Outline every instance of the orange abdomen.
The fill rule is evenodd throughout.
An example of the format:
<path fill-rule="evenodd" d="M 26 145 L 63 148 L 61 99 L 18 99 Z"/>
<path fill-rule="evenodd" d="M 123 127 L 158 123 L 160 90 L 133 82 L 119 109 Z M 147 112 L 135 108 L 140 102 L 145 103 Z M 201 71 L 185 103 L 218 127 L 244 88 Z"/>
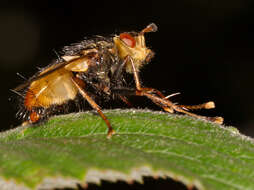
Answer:
<path fill-rule="evenodd" d="M 78 92 L 77 88 L 74 85 L 72 81 L 73 73 L 69 71 L 64 68 L 57 70 L 46 76 L 32 82 L 29 87 L 27 91 L 25 96 L 24 103 L 25 107 L 29 110 L 32 110 L 33 108 L 40 107 L 47 108 L 51 106 L 52 105 L 60 105 L 68 101 L 69 100 L 73 100 L 76 96 Z M 40 76 L 42 74 L 52 68 L 48 68 L 48 69 L 41 73 L 40 72 Z"/>

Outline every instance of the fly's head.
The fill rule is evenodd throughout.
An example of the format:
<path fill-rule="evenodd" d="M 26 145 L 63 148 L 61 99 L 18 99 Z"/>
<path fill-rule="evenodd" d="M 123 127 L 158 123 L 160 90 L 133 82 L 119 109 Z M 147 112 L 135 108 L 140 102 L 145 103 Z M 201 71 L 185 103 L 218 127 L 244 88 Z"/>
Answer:
<path fill-rule="evenodd" d="M 128 56 L 134 63 L 137 70 L 145 63 L 149 62 L 153 55 L 154 54 L 152 50 L 146 47 L 144 34 L 148 32 L 153 32 L 157 31 L 157 27 L 153 22 L 140 32 L 138 33 L 131 32 L 127 33 L 122 33 L 118 36 L 115 36 L 113 39 L 115 46 L 116 51 L 121 59 L 123 60 Z M 130 73 L 133 73 L 131 63 L 130 61 L 126 63 L 126 71 Z"/>

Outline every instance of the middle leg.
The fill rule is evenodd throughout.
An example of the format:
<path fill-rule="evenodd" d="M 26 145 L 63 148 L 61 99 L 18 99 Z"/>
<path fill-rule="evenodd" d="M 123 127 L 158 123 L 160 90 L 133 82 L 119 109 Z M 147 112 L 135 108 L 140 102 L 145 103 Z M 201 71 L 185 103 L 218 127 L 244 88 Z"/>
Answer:
<path fill-rule="evenodd" d="M 96 103 L 87 93 L 81 86 L 79 83 L 79 80 L 77 78 L 73 78 L 72 81 L 79 91 L 81 95 L 82 95 L 84 99 L 86 99 L 93 109 L 95 109 L 104 121 L 106 124 L 108 128 L 108 132 L 107 137 L 110 138 L 115 132 L 112 127 L 109 121 L 105 115 L 103 113 L 101 109 Z"/>

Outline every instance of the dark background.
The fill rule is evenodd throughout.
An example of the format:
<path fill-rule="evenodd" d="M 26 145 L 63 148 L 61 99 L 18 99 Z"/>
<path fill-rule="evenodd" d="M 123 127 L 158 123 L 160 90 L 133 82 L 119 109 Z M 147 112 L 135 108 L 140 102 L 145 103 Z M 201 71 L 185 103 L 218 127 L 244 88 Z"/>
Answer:
<path fill-rule="evenodd" d="M 200 113 L 207 115 L 216 115 L 225 117 L 225 124 L 237 126 L 240 131 L 250 136 L 254 136 L 254 102 L 253 98 L 254 92 L 253 88 L 254 76 L 254 20 L 253 3 L 249 0 L 215 0 L 211 1 L 195 0 L 146 1 L 146 3 L 139 1 L 132 2 L 126 1 L 111 2 L 107 1 L 72 1 L 68 0 L 56 1 L 15 1 L 1 2 L 0 13 L 0 60 L 1 94 L 0 102 L 1 108 L 1 130 L 14 127 L 20 123 L 15 118 L 16 106 L 10 99 L 14 94 L 9 90 L 24 81 L 16 74 L 17 72 L 28 78 L 36 72 L 38 67 L 44 67 L 57 57 L 53 50 L 60 50 L 63 46 L 83 39 L 83 37 L 97 34 L 102 35 L 108 35 L 125 31 L 140 30 L 153 21 L 158 25 L 158 32 L 146 35 L 147 45 L 155 51 L 156 55 L 152 62 L 145 66 L 141 74 L 143 82 L 146 86 L 157 88 L 167 94 L 181 92 L 181 94 L 173 99 L 178 102 L 189 104 L 196 104 L 211 100 L 215 100 L 217 108 L 213 111 L 205 111 Z"/>
<path fill-rule="evenodd" d="M 24 81 L 16 75 L 17 72 L 28 78 L 36 72 L 38 67 L 44 67 L 57 57 L 53 50 L 60 50 L 63 46 L 83 39 L 83 37 L 97 34 L 102 35 L 108 35 L 125 31 L 140 30 L 153 21 L 158 25 L 158 32 L 146 35 L 147 45 L 155 51 L 156 55 L 152 62 L 144 67 L 141 74 L 144 85 L 162 90 L 166 94 L 181 92 L 182 94 L 174 98 L 175 101 L 188 104 L 196 104 L 211 100 L 216 102 L 217 108 L 213 111 L 205 111 L 200 113 L 207 115 L 217 115 L 225 117 L 225 125 L 234 125 L 242 132 L 250 136 L 254 136 L 254 102 L 253 98 L 254 92 L 253 86 L 254 78 L 254 22 L 253 1 L 247 0 L 215 0 L 211 1 L 197 0 L 145 1 L 145 3 L 141 1 L 120 1 L 116 2 L 104 1 L 73 1 L 69 0 L 55 1 L 40 0 L 36 1 L 1 1 L 0 12 L 0 65 L 1 93 L 0 97 L 1 113 L 1 130 L 16 127 L 20 122 L 15 118 L 16 106 L 11 99 L 14 95 L 10 90 Z M 169 180 L 149 183 L 149 179 L 144 188 L 152 188 L 168 186 Z M 124 184 L 120 187 L 128 189 L 134 186 Z M 119 188 L 119 184 L 108 187 Z M 142 188 L 136 185 L 136 189 Z M 150 107 L 151 103 L 145 106 Z"/>

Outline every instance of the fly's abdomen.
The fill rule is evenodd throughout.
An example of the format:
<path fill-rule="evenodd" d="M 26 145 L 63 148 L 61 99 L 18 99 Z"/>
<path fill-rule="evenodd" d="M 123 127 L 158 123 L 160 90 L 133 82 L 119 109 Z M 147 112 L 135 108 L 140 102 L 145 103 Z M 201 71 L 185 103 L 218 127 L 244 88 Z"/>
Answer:
<path fill-rule="evenodd" d="M 30 110 L 37 107 L 48 108 L 53 105 L 60 105 L 68 101 L 68 100 L 72 100 L 76 97 L 78 92 L 77 88 L 73 85 L 72 79 L 73 77 L 73 73 L 62 68 L 46 76 L 31 83 L 26 93 L 24 101 L 24 104 L 27 109 Z"/>

